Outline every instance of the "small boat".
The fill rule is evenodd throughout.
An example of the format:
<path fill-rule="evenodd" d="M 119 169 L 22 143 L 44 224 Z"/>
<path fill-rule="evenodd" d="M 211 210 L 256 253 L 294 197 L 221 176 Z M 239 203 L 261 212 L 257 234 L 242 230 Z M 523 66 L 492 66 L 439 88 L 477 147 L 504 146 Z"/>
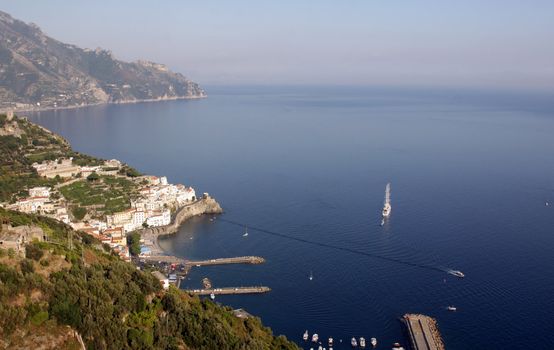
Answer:
<path fill-rule="evenodd" d="M 309 280 L 312 281 L 313 279 L 313 274 L 310 270 Z"/>
<path fill-rule="evenodd" d="M 448 273 L 455 276 L 460 278 L 464 278 L 465 276 L 465 274 L 458 270 L 449 270 Z"/>
<path fill-rule="evenodd" d="M 328 339 L 328 345 L 331 347 L 333 344 L 333 339 L 334 338 L 330 337 Z"/>
<path fill-rule="evenodd" d="M 210 295 L 211 300 L 214 300 L 215 298 L 215 294 L 212 292 Z"/>
<path fill-rule="evenodd" d="M 315 332 L 312 336 L 312 342 L 317 343 L 317 342 L 319 339 L 317 332 L 316 334 Z"/>
<path fill-rule="evenodd" d="M 449 311 L 457 311 L 457 308 L 454 306 L 448 306 L 447 309 Z"/>
<path fill-rule="evenodd" d="M 247 226 L 245 226 L 245 231 L 243 235 L 243 237 L 247 237 L 248 235 Z"/>
<path fill-rule="evenodd" d="M 370 342 L 373 347 L 376 347 L 377 343 L 377 339 L 373 337 L 374 338 L 371 338 Z"/>
<path fill-rule="evenodd" d="M 394 343 L 392 349 L 393 350 L 405 350 L 404 347 L 401 346 L 400 343 Z"/>
<path fill-rule="evenodd" d="M 384 218 L 389 217 L 392 209 L 390 202 L 390 183 L 387 183 L 386 188 L 384 206 L 382 212 L 383 219 Z"/>
<path fill-rule="evenodd" d="M 351 342 L 352 347 L 357 347 L 358 343 L 357 345 L 357 341 L 356 338 L 352 337 Z"/>
<path fill-rule="evenodd" d="M 309 337 L 308 330 L 306 330 L 303 335 L 303 340 L 306 341 L 307 341 Z"/>
<path fill-rule="evenodd" d="M 359 342 L 361 348 L 365 348 L 366 344 L 365 338 L 364 337 L 360 337 Z"/>
<path fill-rule="evenodd" d="M 323 350 L 323 347 L 320 345 L 319 344 L 318 350 Z"/>

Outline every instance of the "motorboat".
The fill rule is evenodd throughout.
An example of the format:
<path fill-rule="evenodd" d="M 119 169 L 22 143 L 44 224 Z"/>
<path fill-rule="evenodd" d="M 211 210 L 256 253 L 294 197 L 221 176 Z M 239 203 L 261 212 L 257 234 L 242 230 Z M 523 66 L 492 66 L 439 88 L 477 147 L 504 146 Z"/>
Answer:
<path fill-rule="evenodd" d="M 358 343 L 357 345 L 357 341 L 355 337 L 352 337 L 351 342 L 352 347 L 357 347 Z"/>
<path fill-rule="evenodd" d="M 448 273 L 455 276 L 460 278 L 464 278 L 465 276 L 465 274 L 458 270 L 449 270 Z"/>
<path fill-rule="evenodd" d="M 313 274 L 310 270 L 309 280 L 312 281 L 313 279 Z"/>
<path fill-rule="evenodd" d="M 457 311 L 457 308 L 454 306 L 448 306 L 447 309 L 449 311 Z"/>
<path fill-rule="evenodd" d="M 315 332 L 312 336 L 312 342 L 317 343 L 319 339 L 317 332 L 316 334 Z"/>
<path fill-rule="evenodd" d="M 382 212 L 383 219 L 384 218 L 389 217 L 392 209 L 390 202 L 390 183 L 387 183 L 386 187 L 385 196 L 384 206 Z"/>
<path fill-rule="evenodd" d="M 248 235 L 247 226 L 245 226 L 245 231 L 243 235 L 243 237 L 247 237 Z"/>
<path fill-rule="evenodd" d="M 330 337 L 328 339 L 328 344 L 330 347 L 333 346 L 333 339 L 334 338 Z"/>
<path fill-rule="evenodd" d="M 392 349 L 393 350 L 404 350 L 406 349 L 399 344 L 401 343 L 394 343 Z"/>
<path fill-rule="evenodd" d="M 361 348 L 365 348 L 366 344 L 365 338 L 364 337 L 360 337 L 359 342 L 359 344 Z"/>
<path fill-rule="evenodd" d="M 377 339 L 373 337 L 374 338 L 371 338 L 370 342 L 373 347 L 376 347 L 377 345 Z"/>
<path fill-rule="evenodd" d="M 212 292 L 210 295 L 210 299 L 213 300 L 215 300 L 215 294 Z"/>
<path fill-rule="evenodd" d="M 303 340 L 306 341 L 307 341 L 309 337 L 308 330 L 306 330 L 303 335 Z"/>

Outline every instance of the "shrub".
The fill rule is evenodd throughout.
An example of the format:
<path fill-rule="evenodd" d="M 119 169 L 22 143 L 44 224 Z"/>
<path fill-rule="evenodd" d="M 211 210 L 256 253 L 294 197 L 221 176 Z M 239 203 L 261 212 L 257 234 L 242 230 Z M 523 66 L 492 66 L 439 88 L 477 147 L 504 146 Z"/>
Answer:
<path fill-rule="evenodd" d="M 25 254 L 26 258 L 32 259 L 36 261 L 40 260 L 44 254 L 43 250 L 41 248 L 34 244 L 29 244 L 26 246 L 26 250 Z"/>
<path fill-rule="evenodd" d="M 46 311 L 40 311 L 38 312 L 32 316 L 30 320 L 33 325 L 38 326 L 39 326 L 47 320 L 48 320 L 49 316 L 48 312 Z"/>
<path fill-rule="evenodd" d="M 21 270 L 24 275 L 35 272 L 34 271 L 34 266 L 31 260 L 27 259 L 20 261 L 20 266 Z"/>

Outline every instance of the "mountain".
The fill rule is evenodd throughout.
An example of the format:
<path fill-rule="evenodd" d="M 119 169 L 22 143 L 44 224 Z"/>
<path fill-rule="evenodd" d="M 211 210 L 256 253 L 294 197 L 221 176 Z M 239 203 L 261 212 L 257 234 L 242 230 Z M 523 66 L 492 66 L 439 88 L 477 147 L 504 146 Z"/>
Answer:
<path fill-rule="evenodd" d="M 63 43 L 47 36 L 35 24 L 29 24 L 13 18 L 8 14 L 0 11 L 0 109 L 10 109 L 21 110 L 72 107 L 87 105 L 109 103 L 120 103 L 140 101 L 207 97 L 203 89 L 179 73 L 172 72 L 164 65 L 147 61 L 125 62 L 115 59 L 111 52 L 103 49 L 90 50 Z"/>

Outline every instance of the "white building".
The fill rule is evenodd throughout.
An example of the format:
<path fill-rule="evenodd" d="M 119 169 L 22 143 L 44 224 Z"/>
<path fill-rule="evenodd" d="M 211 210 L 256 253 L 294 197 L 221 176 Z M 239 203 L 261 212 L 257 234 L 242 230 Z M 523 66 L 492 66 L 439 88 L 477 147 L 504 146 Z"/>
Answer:
<path fill-rule="evenodd" d="M 166 209 L 166 210 L 159 212 L 160 211 L 154 212 L 152 212 L 147 219 L 146 222 L 148 226 L 153 227 L 164 226 L 170 224 L 171 220 L 171 218 L 170 211 Z"/>
<path fill-rule="evenodd" d="M 30 189 L 29 190 L 29 196 L 32 197 L 45 197 L 49 198 L 50 196 L 50 188 L 48 187 L 34 187 Z"/>

